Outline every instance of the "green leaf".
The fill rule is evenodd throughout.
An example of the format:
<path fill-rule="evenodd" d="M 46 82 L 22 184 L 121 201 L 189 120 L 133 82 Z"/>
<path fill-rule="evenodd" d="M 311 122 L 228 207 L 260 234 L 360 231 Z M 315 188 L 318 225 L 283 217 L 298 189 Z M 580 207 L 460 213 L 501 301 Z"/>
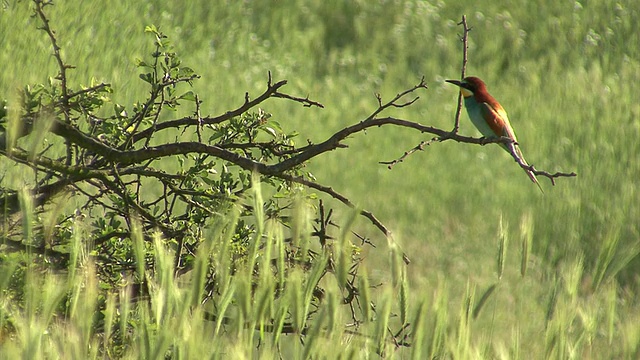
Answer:
<path fill-rule="evenodd" d="M 188 75 L 195 73 L 195 71 L 190 67 L 184 66 L 186 67 L 181 67 L 181 72 L 183 72 L 185 74 L 190 74 Z M 180 61 L 179 63 L 181 63 Z"/>
<path fill-rule="evenodd" d="M 152 84 L 154 83 L 152 74 L 150 73 L 146 73 L 144 74 L 140 74 L 139 77 L 144 81 L 150 84 Z"/>
<path fill-rule="evenodd" d="M 155 34 L 159 32 L 158 31 L 155 25 L 148 25 L 150 26 L 145 26 L 144 32 L 150 32 Z"/>
<path fill-rule="evenodd" d="M 224 136 L 224 132 L 220 131 L 217 131 L 219 132 L 215 132 L 211 137 L 209 137 L 208 141 L 209 143 L 213 142 L 223 136 Z"/>
<path fill-rule="evenodd" d="M 277 133 L 273 128 L 266 126 L 262 127 L 259 129 L 267 133 L 272 136 L 272 137 L 277 138 Z"/>
<path fill-rule="evenodd" d="M 277 132 L 282 133 L 283 131 L 281 124 L 278 122 L 273 120 L 269 120 L 266 124 L 276 130 Z"/>
<path fill-rule="evenodd" d="M 151 68 L 152 66 L 150 65 L 145 61 L 141 59 L 136 59 L 136 66 L 141 67 L 147 67 Z"/>
<path fill-rule="evenodd" d="M 190 101 L 196 101 L 196 97 L 193 91 L 187 91 L 187 92 L 181 95 L 178 99 L 180 99 Z"/>

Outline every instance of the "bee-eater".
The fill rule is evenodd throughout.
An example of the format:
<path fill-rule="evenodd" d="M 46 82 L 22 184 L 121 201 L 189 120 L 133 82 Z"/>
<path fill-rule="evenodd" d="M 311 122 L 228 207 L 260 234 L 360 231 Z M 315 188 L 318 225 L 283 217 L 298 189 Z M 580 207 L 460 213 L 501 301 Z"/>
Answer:
<path fill-rule="evenodd" d="M 514 141 L 514 154 L 519 157 L 523 164 L 528 165 L 517 144 L 517 139 L 514 131 L 511 126 L 506 112 L 497 100 L 488 93 L 485 83 L 480 79 L 476 77 L 466 77 L 462 81 L 454 80 L 446 80 L 446 82 L 459 86 L 464 99 L 466 110 L 471 121 L 485 138 L 507 137 Z M 526 169 L 525 170 L 530 179 L 542 190 L 542 189 L 534 173 Z M 511 153 L 508 147 L 503 143 L 499 143 L 507 152 Z"/>

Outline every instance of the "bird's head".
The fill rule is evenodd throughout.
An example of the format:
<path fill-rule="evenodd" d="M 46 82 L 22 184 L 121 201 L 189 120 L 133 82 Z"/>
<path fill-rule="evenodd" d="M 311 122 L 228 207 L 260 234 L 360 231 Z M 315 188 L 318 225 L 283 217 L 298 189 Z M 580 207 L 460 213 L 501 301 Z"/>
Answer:
<path fill-rule="evenodd" d="M 460 87 L 462 94 L 465 98 L 472 96 L 476 93 L 482 91 L 486 91 L 486 87 L 483 81 L 476 77 L 465 77 L 462 81 L 454 80 L 445 80 L 445 81 Z"/>

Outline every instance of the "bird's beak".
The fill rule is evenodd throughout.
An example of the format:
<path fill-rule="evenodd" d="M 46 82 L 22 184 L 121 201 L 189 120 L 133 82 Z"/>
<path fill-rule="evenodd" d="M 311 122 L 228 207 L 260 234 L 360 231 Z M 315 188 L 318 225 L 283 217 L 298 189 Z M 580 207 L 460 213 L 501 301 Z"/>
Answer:
<path fill-rule="evenodd" d="M 463 96 L 463 97 L 467 98 L 473 96 L 473 92 L 470 88 L 469 84 L 467 82 L 463 82 L 456 80 L 444 80 L 459 87 L 460 87 L 460 91 Z"/>
<path fill-rule="evenodd" d="M 464 85 L 461 81 L 455 80 L 444 80 L 447 82 L 455 85 L 460 87 L 464 87 Z"/>

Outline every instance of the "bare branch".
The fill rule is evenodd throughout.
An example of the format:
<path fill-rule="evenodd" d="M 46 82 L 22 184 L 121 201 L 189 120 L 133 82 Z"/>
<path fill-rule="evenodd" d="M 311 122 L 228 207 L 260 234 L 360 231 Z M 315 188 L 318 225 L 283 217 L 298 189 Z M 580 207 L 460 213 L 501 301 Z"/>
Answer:
<path fill-rule="evenodd" d="M 103 88 L 109 88 L 111 85 L 107 83 L 100 83 L 100 84 L 80 90 L 70 94 L 68 96 L 69 99 L 73 98 L 82 94 L 95 92 Z"/>
<path fill-rule="evenodd" d="M 41 29 L 45 31 L 49 37 L 53 48 L 54 56 L 58 65 L 59 73 L 56 78 L 60 80 L 61 90 L 61 98 L 66 121 L 69 122 L 69 100 L 70 96 L 67 84 L 66 70 L 74 67 L 73 66 L 67 65 L 63 61 L 61 53 L 61 49 L 58 44 L 55 32 L 49 25 L 49 20 L 44 12 L 44 7 L 53 4 L 49 1 L 37 0 L 35 2 L 35 13 L 39 18 L 42 23 Z"/>
<path fill-rule="evenodd" d="M 420 98 L 416 97 L 408 102 L 400 103 L 396 102 L 406 95 L 414 92 L 419 89 L 427 89 L 428 87 L 423 76 L 418 84 L 398 94 L 391 100 L 383 105 L 381 95 L 376 93 L 376 98 L 378 102 L 378 108 L 364 121 L 373 119 L 383 111 L 390 107 L 394 107 L 399 108 L 408 106 L 412 104 Z"/>
<path fill-rule="evenodd" d="M 123 151 L 113 148 L 94 139 L 84 134 L 76 128 L 57 120 L 53 124 L 51 131 L 62 136 L 81 147 L 92 151 L 110 161 L 124 166 L 143 161 L 180 154 L 197 153 L 208 154 L 233 163 L 246 170 L 257 171 L 266 175 L 276 175 L 292 169 L 321 154 L 345 146 L 341 142 L 350 136 L 371 127 L 377 127 L 385 125 L 393 125 L 415 129 L 421 132 L 436 135 L 430 142 L 452 140 L 458 142 L 474 144 L 503 143 L 507 145 L 512 141 L 507 138 L 476 138 L 460 135 L 441 129 L 406 120 L 391 117 L 375 118 L 369 118 L 340 130 L 323 142 L 307 146 L 301 149 L 299 153 L 278 163 L 272 164 L 266 164 L 258 162 L 219 147 L 195 142 L 171 143 L 137 150 Z M 573 173 L 562 173 L 552 174 L 543 171 L 535 170 L 535 174 L 551 178 L 576 175 Z M 385 107 L 392 106 L 393 101 L 382 106 Z M 399 94 L 394 101 L 403 95 Z M 413 90 L 419 88 L 414 86 Z"/>
<path fill-rule="evenodd" d="M 551 181 L 552 185 L 555 185 L 555 179 L 561 177 L 575 177 L 578 175 L 574 172 L 567 173 L 561 172 L 549 173 L 549 172 L 538 170 L 531 164 L 526 164 L 517 154 L 513 145 L 518 145 L 509 138 L 503 137 L 500 138 L 501 142 L 506 144 L 509 152 L 519 166 L 525 170 L 530 171 L 538 176 L 542 176 L 547 178 Z"/>
<path fill-rule="evenodd" d="M 466 19 L 466 15 L 463 14 L 461 22 L 457 24 L 463 26 L 463 34 L 461 38 L 463 45 L 463 55 L 461 71 L 461 79 L 464 79 L 466 75 L 466 68 L 468 60 L 468 34 L 472 29 L 468 27 Z M 462 94 L 463 93 L 459 92 L 458 97 L 458 101 L 454 124 L 454 129 L 453 127 L 452 133 L 457 133 L 459 129 L 459 125 L 462 107 Z"/>
<path fill-rule="evenodd" d="M 302 103 L 305 107 L 316 106 L 323 108 L 323 105 L 307 98 L 301 98 L 282 93 L 278 90 L 288 83 L 285 79 L 272 84 L 271 72 L 269 72 L 267 84 L 267 89 L 260 95 L 251 101 L 248 93 L 245 94 L 244 103 L 234 110 L 228 111 L 223 114 L 213 117 L 200 117 L 196 118 L 190 117 L 168 121 L 164 121 L 144 130 L 135 133 L 132 137 L 132 142 L 135 143 L 140 140 L 148 137 L 157 131 L 185 126 L 212 125 L 220 123 L 241 115 L 271 97 L 283 98 Z"/>
<path fill-rule="evenodd" d="M 388 169 L 392 169 L 395 165 L 402 162 L 409 156 L 414 153 L 418 151 L 423 151 L 425 147 L 430 145 L 435 141 L 437 141 L 437 138 L 432 138 L 431 140 L 427 141 L 422 141 L 417 145 L 413 148 L 409 150 L 404 152 L 404 154 L 400 157 L 394 160 L 390 161 L 380 161 L 379 163 L 381 164 L 388 165 Z"/>
<path fill-rule="evenodd" d="M 271 96 L 275 97 L 287 99 L 303 104 L 303 106 L 308 107 L 316 106 L 320 108 L 324 108 L 324 105 L 318 102 L 311 100 L 310 100 L 308 96 L 304 98 L 292 96 L 284 93 L 276 92 Z"/>

